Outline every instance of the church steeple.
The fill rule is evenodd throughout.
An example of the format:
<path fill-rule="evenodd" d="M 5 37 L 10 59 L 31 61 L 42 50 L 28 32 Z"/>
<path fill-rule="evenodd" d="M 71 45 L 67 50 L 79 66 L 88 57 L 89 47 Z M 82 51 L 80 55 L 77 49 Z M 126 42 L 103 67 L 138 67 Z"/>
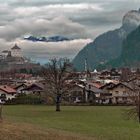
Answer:
<path fill-rule="evenodd" d="M 88 80 L 89 76 L 89 71 L 88 66 L 87 59 L 85 59 L 85 65 L 84 63 L 85 70 L 84 68 L 85 75 L 85 79 Z"/>
<path fill-rule="evenodd" d="M 88 71 L 87 64 L 87 59 L 85 59 L 84 70 L 86 73 Z"/>

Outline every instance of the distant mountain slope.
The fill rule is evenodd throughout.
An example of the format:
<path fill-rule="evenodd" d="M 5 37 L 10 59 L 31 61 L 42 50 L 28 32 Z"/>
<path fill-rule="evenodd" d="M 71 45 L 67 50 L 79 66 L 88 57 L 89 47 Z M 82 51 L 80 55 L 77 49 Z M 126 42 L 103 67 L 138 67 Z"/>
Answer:
<path fill-rule="evenodd" d="M 67 41 L 72 40 L 65 37 L 59 36 L 45 37 L 38 37 L 30 36 L 28 37 L 24 37 L 25 40 L 36 42 L 40 41 L 41 42 L 56 42 Z"/>
<path fill-rule="evenodd" d="M 103 64 L 106 63 L 112 59 L 119 57 L 121 53 L 122 49 L 122 43 L 123 41 L 129 33 L 137 28 L 140 23 L 140 11 L 132 10 L 134 11 L 129 11 L 123 18 L 122 25 L 120 28 L 113 31 L 110 31 L 99 36 L 91 43 L 84 47 L 78 54 L 74 59 L 73 62 L 74 65 L 77 70 L 84 70 L 84 64 L 86 58 L 87 60 L 88 66 L 91 70 L 92 69 L 96 68 L 99 64 Z"/>
<path fill-rule="evenodd" d="M 112 60 L 105 65 L 106 68 L 111 67 L 125 67 L 123 66 L 132 67 L 140 67 L 140 25 L 137 29 L 130 33 L 124 41 L 123 43 L 122 52 L 120 56 L 121 57 L 119 57 L 116 59 Z"/>

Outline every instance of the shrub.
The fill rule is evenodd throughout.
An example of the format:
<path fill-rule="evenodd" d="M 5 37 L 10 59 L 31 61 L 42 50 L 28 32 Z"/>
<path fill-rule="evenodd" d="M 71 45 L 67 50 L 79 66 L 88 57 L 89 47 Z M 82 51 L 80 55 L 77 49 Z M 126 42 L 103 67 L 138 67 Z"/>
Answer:
<path fill-rule="evenodd" d="M 39 95 L 31 94 L 27 95 L 25 94 L 21 94 L 19 95 L 15 98 L 11 100 L 7 100 L 6 103 L 7 104 L 43 104 L 43 101 L 41 96 Z"/>

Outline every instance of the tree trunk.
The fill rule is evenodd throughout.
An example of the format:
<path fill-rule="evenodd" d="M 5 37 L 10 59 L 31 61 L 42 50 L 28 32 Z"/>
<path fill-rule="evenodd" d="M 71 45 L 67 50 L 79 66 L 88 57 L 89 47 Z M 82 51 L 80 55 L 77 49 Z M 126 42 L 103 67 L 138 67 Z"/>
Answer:
<path fill-rule="evenodd" d="M 60 112 L 61 111 L 60 106 L 60 95 L 57 95 L 56 102 L 56 111 Z"/>
<path fill-rule="evenodd" d="M 56 111 L 59 111 L 57 112 L 61 111 L 60 108 L 60 103 L 56 103 Z"/>
<path fill-rule="evenodd" d="M 2 119 L 2 109 L 3 107 L 1 103 L 0 108 L 0 122 Z"/>

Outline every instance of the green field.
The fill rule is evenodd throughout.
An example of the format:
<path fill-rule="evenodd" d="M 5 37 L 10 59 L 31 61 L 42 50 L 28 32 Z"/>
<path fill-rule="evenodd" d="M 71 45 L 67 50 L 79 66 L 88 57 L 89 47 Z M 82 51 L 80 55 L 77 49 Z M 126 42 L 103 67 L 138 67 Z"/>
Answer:
<path fill-rule="evenodd" d="M 18 124 L 21 128 L 27 125 L 31 126 L 30 131 L 32 128 L 36 130 L 36 135 L 38 130 L 45 133 L 50 132 L 50 133 L 54 131 L 53 135 L 55 132 L 64 135 L 76 136 L 81 137 L 76 139 L 84 138 L 86 139 L 101 140 L 140 140 L 140 126 L 136 121 L 132 120 L 126 120 L 123 114 L 123 110 L 127 107 L 113 107 L 107 106 L 109 107 L 102 106 L 98 107 L 90 106 L 74 106 L 66 107 L 68 106 L 63 106 L 61 112 L 55 112 L 55 107 L 51 106 L 24 106 L 21 105 L 17 106 L 4 106 L 3 114 L 4 120 L 4 122 L 6 122 L 14 124 L 14 125 Z M 63 138 L 67 140 L 68 140 L 68 138 Z M 72 136 L 70 139 L 73 139 Z M 58 138 L 56 139 L 60 139 L 62 138 Z"/>

